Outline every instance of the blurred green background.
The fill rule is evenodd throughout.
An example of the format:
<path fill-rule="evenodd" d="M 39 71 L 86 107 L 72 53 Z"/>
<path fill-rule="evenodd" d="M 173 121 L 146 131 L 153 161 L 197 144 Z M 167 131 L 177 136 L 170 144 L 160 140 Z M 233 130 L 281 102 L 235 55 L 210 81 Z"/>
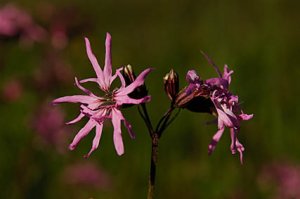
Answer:
<path fill-rule="evenodd" d="M 300 50 L 299 11 L 300 2 L 291 0 L 217 1 L 191 0 L 161 1 L 139 0 L 119 1 L 114 0 L 108 1 L 39 1 L 21 0 L 19 1 L 0 1 L 1 8 L 10 2 L 29 13 L 36 24 L 43 28 L 46 34 L 43 40 L 24 45 L 20 40 L 20 34 L 11 38 L 0 37 L 0 83 L 1 89 L 0 118 L 0 198 L 146 198 L 151 146 L 146 128 L 138 114 L 136 107 L 125 110 L 124 114 L 131 123 L 137 135 L 135 140 L 131 140 L 124 128 L 125 155 L 117 157 L 113 147 L 112 136 L 113 130 L 109 121 L 105 127 L 99 149 L 88 159 L 83 158 L 90 148 L 93 137 L 93 132 L 83 140 L 75 151 L 68 151 L 68 144 L 87 120 L 67 128 L 63 123 L 75 117 L 79 109 L 78 105 L 61 105 L 54 108 L 48 104 L 56 97 L 81 93 L 74 85 L 74 75 L 80 79 L 94 76 L 94 72 L 86 55 L 83 37 L 88 36 L 101 66 L 104 59 L 104 44 L 106 31 L 111 33 L 113 45 L 112 52 L 114 68 L 130 63 L 137 73 L 150 66 L 155 68 L 146 81 L 152 100 L 148 106 L 151 117 L 156 122 L 168 107 L 169 101 L 163 90 L 162 76 L 173 67 L 180 75 L 181 87 L 185 86 L 185 73 L 193 67 L 203 79 L 216 76 L 215 72 L 201 55 L 200 50 L 205 51 L 221 68 L 226 63 L 234 72 L 231 87 L 232 92 L 239 95 L 245 113 L 254 113 L 254 118 L 247 122 L 243 122 L 239 138 L 246 148 L 244 155 L 244 165 L 240 165 L 238 155 L 230 155 L 230 132 L 226 131 L 212 156 L 207 156 L 207 148 L 211 138 L 217 129 L 216 125 L 205 125 L 213 116 L 182 111 L 177 119 L 164 134 L 160 142 L 159 163 L 157 175 L 156 198 L 205 198 L 209 199 L 264 198 L 299 198 L 300 194 L 288 194 L 281 197 L 284 180 L 276 175 L 282 167 L 294 168 L 300 177 L 299 113 L 299 75 L 298 58 Z"/>

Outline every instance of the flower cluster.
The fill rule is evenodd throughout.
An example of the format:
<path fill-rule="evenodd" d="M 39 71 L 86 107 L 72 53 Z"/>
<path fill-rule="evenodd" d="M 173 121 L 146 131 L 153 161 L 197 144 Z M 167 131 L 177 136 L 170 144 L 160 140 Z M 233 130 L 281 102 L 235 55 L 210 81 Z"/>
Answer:
<path fill-rule="evenodd" d="M 195 70 L 189 70 L 186 75 L 186 80 L 189 84 L 179 91 L 179 76 L 173 69 L 164 76 L 164 88 L 171 102 L 169 109 L 160 120 L 154 129 L 144 103 L 151 101 L 144 83 L 146 76 L 151 72 L 151 68 L 146 69 L 136 77 L 130 65 L 118 68 L 114 74 L 112 71 L 111 48 L 111 35 L 107 33 L 105 45 L 106 46 L 105 63 L 103 69 L 100 67 L 96 58 L 92 51 L 89 40 L 85 37 L 86 48 L 87 54 L 90 61 L 96 74 L 96 78 L 90 78 L 81 80 L 75 79 L 76 86 L 86 94 L 61 97 L 53 101 L 54 104 L 66 102 L 73 103 L 80 103 L 80 114 L 73 120 L 66 124 L 72 124 L 78 122 L 84 117 L 89 118 L 88 122 L 76 135 L 69 147 L 73 151 L 80 141 L 94 128 L 96 128 L 96 132 L 91 148 L 86 157 L 90 156 L 92 152 L 98 148 L 103 128 L 103 124 L 105 120 L 111 120 L 114 128 L 113 138 L 116 151 L 118 155 L 124 154 L 124 148 L 121 133 L 121 122 L 123 122 L 131 137 L 135 137 L 131 125 L 123 116 L 121 109 L 127 107 L 134 105 L 142 104 L 142 112 L 139 108 L 140 113 L 146 124 L 152 139 L 159 138 L 170 123 L 174 120 L 176 116 L 171 117 L 173 110 L 183 108 L 195 112 L 209 113 L 217 117 L 217 123 L 218 129 L 208 147 L 208 153 L 211 154 L 224 133 L 225 127 L 230 128 L 231 144 L 230 148 L 233 155 L 239 152 L 241 163 L 243 160 L 243 154 L 244 148 L 237 138 L 239 131 L 241 121 L 250 119 L 254 116 L 243 113 L 239 105 L 238 97 L 229 91 L 229 86 L 231 82 L 231 76 L 233 72 L 225 64 L 223 74 L 219 69 L 207 55 L 203 53 L 207 60 L 215 69 L 219 76 L 204 80 L 200 78 Z M 87 82 L 95 82 L 104 95 L 98 96 L 81 85 Z M 122 86 L 112 89 L 111 86 L 113 81 L 118 78 Z"/>
<path fill-rule="evenodd" d="M 89 119 L 85 126 L 78 132 L 69 147 L 73 151 L 80 141 L 94 128 L 96 128 L 96 132 L 91 149 L 85 157 L 89 157 L 93 151 L 97 149 L 99 144 L 103 127 L 104 120 L 111 120 L 114 128 L 113 139 L 116 151 L 118 155 L 122 155 L 124 152 L 124 148 L 121 133 L 121 122 L 122 120 L 129 133 L 132 138 L 135 138 L 131 125 L 124 117 L 120 109 L 123 104 L 141 104 L 150 101 L 150 96 L 145 96 L 136 100 L 128 96 L 133 91 L 138 87 L 144 84 L 144 81 L 147 75 L 151 72 L 151 68 L 146 69 L 137 76 L 136 79 L 129 84 L 126 84 L 125 80 L 121 72 L 122 68 L 117 69 L 114 75 L 112 71 L 111 48 L 111 36 L 107 32 L 105 45 L 106 47 L 105 62 L 103 70 L 101 68 L 94 54 L 93 54 L 89 40 L 85 38 L 86 49 L 88 57 L 96 74 L 96 78 L 91 78 L 80 80 L 80 81 L 75 78 L 75 83 L 77 87 L 85 93 L 85 95 L 79 95 L 67 96 L 56 99 L 52 102 L 55 104 L 66 102 L 73 103 L 80 103 L 80 114 L 73 120 L 66 124 L 72 124 L 78 122 L 84 117 L 88 117 Z M 104 93 L 101 97 L 96 95 L 81 85 L 81 84 L 88 82 L 95 82 Z M 111 83 L 118 77 L 122 85 L 118 88 L 111 89 Z"/>
<path fill-rule="evenodd" d="M 222 75 L 219 69 L 205 53 L 204 55 L 208 60 L 210 64 L 214 66 L 218 74 L 218 77 L 205 80 L 202 80 L 197 74 L 195 70 L 188 70 L 186 77 L 188 84 L 185 88 L 180 91 L 174 99 L 174 104 L 179 108 L 185 108 L 191 111 L 198 112 L 203 112 L 210 113 L 217 116 L 217 120 L 218 130 L 215 134 L 208 148 L 209 155 L 213 152 L 222 135 L 226 127 L 230 128 L 231 144 L 230 148 L 233 155 L 234 154 L 239 151 L 241 163 L 243 160 L 243 155 L 244 147 L 239 141 L 237 137 L 240 127 L 240 122 L 244 120 L 248 120 L 252 118 L 253 114 L 250 115 L 243 113 L 239 105 L 238 96 L 232 94 L 229 90 L 229 86 L 231 82 L 231 76 L 233 72 L 226 64 Z M 168 89 L 167 94 L 169 94 Z"/>

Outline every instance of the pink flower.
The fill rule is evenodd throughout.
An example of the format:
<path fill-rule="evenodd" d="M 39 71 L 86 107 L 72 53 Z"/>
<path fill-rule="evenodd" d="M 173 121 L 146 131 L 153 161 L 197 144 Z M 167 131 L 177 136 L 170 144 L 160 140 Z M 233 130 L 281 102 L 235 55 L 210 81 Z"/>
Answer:
<path fill-rule="evenodd" d="M 223 76 L 220 72 L 218 68 L 214 65 L 215 68 L 219 75 L 220 76 L 216 78 L 212 78 L 202 81 L 195 71 L 193 70 L 188 71 L 186 79 L 189 83 L 188 87 L 186 89 L 186 93 L 191 93 L 196 90 L 200 90 L 204 88 L 210 91 L 209 97 L 212 102 L 214 106 L 215 111 L 214 111 L 217 116 L 218 120 L 218 130 L 213 137 L 212 142 L 209 144 L 208 151 L 210 155 L 213 152 L 223 133 L 226 127 L 230 128 L 231 142 L 231 151 L 233 155 L 238 151 L 240 154 L 240 159 L 242 163 L 243 158 L 243 154 L 244 148 L 237 138 L 238 133 L 240 128 L 240 122 L 244 120 L 248 120 L 252 118 L 254 114 L 248 115 L 243 113 L 239 106 L 238 97 L 229 92 L 229 85 L 231 81 L 231 75 L 233 71 L 229 69 L 227 65 L 224 66 L 224 71 Z"/>
<path fill-rule="evenodd" d="M 212 153 L 215 148 L 217 143 L 220 139 L 224 131 L 225 127 L 230 128 L 231 142 L 231 151 L 233 155 L 238 151 L 240 154 L 240 161 L 243 162 L 243 154 L 244 148 L 237 138 L 238 133 L 240 128 L 240 121 L 252 119 L 253 114 L 249 115 L 243 113 L 239 106 L 238 100 L 238 96 L 235 96 L 228 91 L 228 88 L 231 81 L 231 75 L 233 71 L 229 69 L 226 64 L 224 67 L 224 72 L 222 77 L 209 79 L 204 82 L 213 88 L 213 90 L 210 97 L 215 106 L 218 116 L 218 129 L 217 133 L 213 136 L 213 140 L 211 142 L 209 146 L 209 153 Z"/>
<path fill-rule="evenodd" d="M 116 70 L 116 74 L 112 75 L 111 46 L 111 37 L 109 33 L 107 33 L 105 47 L 106 45 L 106 51 L 104 69 L 102 70 L 98 63 L 98 62 L 92 51 L 89 40 L 85 37 L 86 48 L 87 54 L 93 67 L 97 77 L 95 78 L 90 78 L 79 81 L 75 77 L 75 83 L 77 87 L 83 91 L 86 95 L 79 95 L 67 96 L 56 99 L 53 102 L 54 104 L 66 102 L 75 103 L 80 103 L 80 114 L 73 120 L 66 124 L 72 124 L 78 122 L 85 116 L 89 118 L 89 120 L 86 124 L 77 134 L 69 146 L 70 150 L 74 150 L 80 141 L 82 139 L 94 128 L 96 128 L 96 132 L 91 149 L 85 157 L 89 157 L 93 151 L 97 149 L 99 144 L 102 132 L 103 124 L 105 120 L 111 120 L 114 128 L 113 139 L 116 151 L 118 155 L 122 155 L 124 152 L 124 148 L 121 133 L 121 122 L 122 120 L 131 137 L 134 138 L 134 134 L 131 125 L 124 117 L 120 110 L 122 104 L 139 104 L 147 102 L 151 99 L 149 95 L 139 99 L 133 99 L 127 96 L 139 86 L 143 85 L 146 76 L 153 70 L 149 68 L 145 70 L 130 84 L 126 86 L 125 80 L 121 73 L 121 68 Z M 95 82 L 104 93 L 102 97 L 97 96 L 80 84 L 86 82 Z M 111 89 L 110 87 L 112 83 L 117 77 L 119 77 L 121 84 L 120 88 Z"/>
<path fill-rule="evenodd" d="M 197 74 L 195 70 L 190 70 L 188 72 L 187 71 L 186 80 L 189 84 L 187 88 L 186 87 L 185 91 L 188 95 L 194 91 L 199 89 L 201 84 L 203 83 L 200 81 L 200 77 Z"/>

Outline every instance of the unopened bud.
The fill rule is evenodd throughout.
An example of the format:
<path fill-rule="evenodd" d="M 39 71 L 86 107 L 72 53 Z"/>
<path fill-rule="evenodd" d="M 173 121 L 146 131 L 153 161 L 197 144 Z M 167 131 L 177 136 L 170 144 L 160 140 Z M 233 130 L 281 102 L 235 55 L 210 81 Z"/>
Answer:
<path fill-rule="evenodd" d="M 136 77 L 134 73 L 133 69 L 131 65 L 128 65 L 123 67 L 122 73 L 125 80 L 126 86 L 131 84 L 131 83 L 135 81 Z M 145 85 L 143 84 L 135 89 L 134 91 L 127 95 L 130 97 L 134 99 L 139 99 L 144 97 L 147 96 L 148 92 Z"/>
<path fill-rule="evenodd" d="M 128 66 L 124 66 L 123 69 L 123 74 L 126 84 L 127 85 L 128 85 L 134 81 L 136 77 L 133 70 L 131 65 L 126 65 Z"/>
<path fill-rule="evenodd" d="M 177 73 L 172 69 L 171 68 L 170 72 L 165 75 L 163 79 L 164 79 L 164 85 L 165 91 L 170 99 L 173 101 L 174 101 L 179 91 L 179 78 Z"/>

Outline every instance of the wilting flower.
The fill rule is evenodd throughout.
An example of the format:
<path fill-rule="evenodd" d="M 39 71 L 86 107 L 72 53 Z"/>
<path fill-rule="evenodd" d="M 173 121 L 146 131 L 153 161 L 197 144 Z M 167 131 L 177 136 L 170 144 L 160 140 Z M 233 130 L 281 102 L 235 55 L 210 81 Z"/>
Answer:
<path fill-rule="evenodd" d="M 111 120 L 114 128 L 113 139 L 116 151 L 118 155 L 122 155 L 124 152 L 124 148 L 121 133 L 121 121 L 123 121 L 131 137 L 134 138 L 134 134 L 131 125 L 124 117 L 120 110 L 122 104 L 138 104 L 147 102 L 151 99 L 149 95 L 139 99 L 130 98 L 128 95 L 132 92 L 139 86 L 143 84 L 146 77 L 152 70 L 149 68 L 143 71 L 131 84 L 127 85 L 121 73 L 122 68 L 116 70 L 116 74 L 112 75 L 111 46 L 111 36 L 107 32 L 105 45 L 106 47 L 105 63 L 103 71 L 97 61 L 97 60 L 92 51 L 89 40 L 85 37 L 86 48 L 87 54 L 93 67 L 97 77 L 95 78 L 90 78 L 79 81 L 75 77 L 75 83 L 77 87 L 83 91 L 86 95 L 79 95 L 67 96 L 56 99 L 53 102 L 54 104 L 66 102 L 75 103 L 80 103 L 80 114 L 73 120 L 66 124 L 72 124 L 78 122 L 85 116 L 89 118 L 89 120 L 85 126 L 80 130 L 73 140 L 69 147 L 71 151 L 74 150 L 79 142 L 94 128 L 96 128 L 96 133 L 92 143 L 92 147 L 86 157 L 89 157 L 92 152 L 98 148 L 98 147 L 102 132 L 103 124 L 105 120 Z M 81 84 L 86 82 L 95 82 L 104 93 L 104 95 L 100 97 L 96 95 L 81 85 Z M 121 84 L 120 88 L 111 89 L 110 87 L 112 83 L 117 77 L 119 77 Z"/>
<path fill-rule="evenodd" d="M 193 110 L 193 107 L 189 106 L 190 101 L 193 102 L 193 98 L 195 99 L 199 98 L 205 104 L 214 106 L 212 107 L 207 107 L 207 109 L 217 116 L 218 126 L 218 130 L 213 137 L 212 142 L 209 144 L 208 151 L 210 155 L 213 152 L 223 133 L 226 127 L 230 128 L 231 142 L 231 151 L 233 155 L 238 151 L 240 154 L 240 159 L 242 163 L 244 147 L 237 138 L 238 133 L 240 128 L 240 122 L 243 120 L 248 120 L 252 118 L 254 114 L 248 115 L 243 113 L 239 106 L 238 97 L 229 92 L 229 85 L 231 81 L 231 74 L 234 72 L 228 68 L 226 64 L 224 67 L 224 71 L 223 76 L 220 72 L 218 68 L 214 65 L 215 68 L 219 75 L 219 77 L 209 79 L 202 81 L 197 74 L 195 70 L 189 70 L 186 76 L 186 79 L 189 84 L 186 88 L 184 93 L 178 96 L 185 96 L 185 101 L 189 101 L 184 105 L 189 107 L 189 109 Z M 203 105 L 199 103 L 200 109 L 194 103 L 195 109 L 204 110 Z M 211 103 L 206 103 L 206 99 L 210 99 Z"/>

